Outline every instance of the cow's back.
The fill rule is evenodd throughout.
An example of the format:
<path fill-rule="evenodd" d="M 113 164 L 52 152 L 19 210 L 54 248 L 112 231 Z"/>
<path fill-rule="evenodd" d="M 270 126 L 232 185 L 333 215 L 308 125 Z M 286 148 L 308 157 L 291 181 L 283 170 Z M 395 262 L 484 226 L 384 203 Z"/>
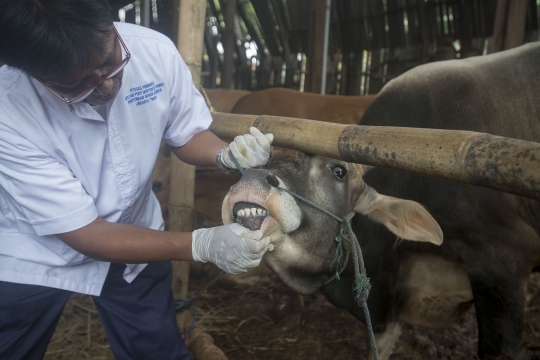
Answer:
<path fill-rule="evenodd" d="M 243 97 L 251 93 L 250 91 L 244 90 L 239 90 L 219 88 L 213 89 L 204 89 L 212 106 L 216 111 L 221 112 L 230 113 L 238 101 Z"/>
<path fill-rule="evenodd" d="M 365 110 L 375 97 L 374 95 L 364 96 L 349 96 L 323 95 L 311 93 L 300 92 L 295 90 L 282 88 L 272 88 L 254 92 L 240 99 L 232 110 L 232 113 L 243 114 L 266 115 L 290 117 L 323 121 L 345 124 L 357 124 Z"/>
<path fill-rule="evenodd" d="M 384 87 L 377 98 L 366 111 L 361 121 L 362 125 L 380 125 L 478 131 L 502 136 L 540 142 L 540 42 L 523 45 L 516 49 L 487 56 L 434 63 L 418 67 L 393 80 Z"/>

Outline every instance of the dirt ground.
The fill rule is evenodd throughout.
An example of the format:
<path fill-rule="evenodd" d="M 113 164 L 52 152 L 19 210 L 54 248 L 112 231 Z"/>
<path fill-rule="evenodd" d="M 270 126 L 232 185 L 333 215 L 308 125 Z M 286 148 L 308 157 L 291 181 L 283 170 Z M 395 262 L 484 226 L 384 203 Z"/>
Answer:
<path fill-rule="evenodd" d="M 198 323 L 204 326 L 229 359 L 269 360 L 304 359 L 365 359 L 368 351 L 365 341 L 366 334 L 364 325 L 345 312 L 335 308 L 319 293 L 309 296 L 300 296 L 288 288 L 273 274 L 258 277 L 255 285 L 240 285 L 221 280 L 198 300 Z M 44 359 L 113 359 L 104 331 L 99 322 L 97 314 L 90 297 L 75 294 L 68 303 Z M 395 360 L 414 359 L 475 359 L 477 342 L 475 315 L 472 308 L 465 315 L 461 323 L 444 330 L 434 330 L 415 328 L 404 325 L 402 335 L 391 358 Z M 528 358 L 537 359 L 540 352 L 540 274 L 532 274 L 529 282 L 524 330 L 524 343 L 528 350 Z M 211 279 L 207 273 L 194 270 L 190 282 L 190 292 L 194 293 Z"/>

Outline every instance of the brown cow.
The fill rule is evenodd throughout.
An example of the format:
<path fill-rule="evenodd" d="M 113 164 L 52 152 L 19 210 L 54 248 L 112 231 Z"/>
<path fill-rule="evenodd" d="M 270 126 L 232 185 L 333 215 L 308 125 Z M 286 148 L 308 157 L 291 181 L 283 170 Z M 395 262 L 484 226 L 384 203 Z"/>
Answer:
<path fill-rule="evenodd" d="M 282 88 L 273 88 L 254 92 L 241 98 L 230 112 L 238 114 L 271 115 L 315 120 L 345 124 L 357 124 L 362 116 L 365 110 L 375 97 L 375 95 L 359 96 L 347 96 L 325 95 L 310 93 L 299 92 L 294 90 Z"/>
<path fill-rule="evenodd" d="M 237 90 L 218 88 L 213 89 L 205 89 L 205 91 L 211 104 L 215 111 L 222 112 L 230 113 L 238 101 L 243 97 L 251 93 L 250 91 L 242 90 Z"/>

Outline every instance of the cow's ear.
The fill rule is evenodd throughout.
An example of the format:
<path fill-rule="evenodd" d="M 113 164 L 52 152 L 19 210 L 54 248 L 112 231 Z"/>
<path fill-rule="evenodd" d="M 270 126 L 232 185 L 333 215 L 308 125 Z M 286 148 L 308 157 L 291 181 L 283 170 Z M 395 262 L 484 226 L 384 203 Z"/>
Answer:
<path fill-rule="evenodd" d="M 380 194 L 366 184 L 362 192 L 355 205 L 354 210 L 359 213 L 366 215 L 375 221 L 380 222 L 396 235 L 401 238 L 414 241 L 429 242 L 438 245 L 442 244 L 443 240 L 443 234 L 439 225 L 436 221 L 420 204 L 416 202 L 383 195 Z"/>

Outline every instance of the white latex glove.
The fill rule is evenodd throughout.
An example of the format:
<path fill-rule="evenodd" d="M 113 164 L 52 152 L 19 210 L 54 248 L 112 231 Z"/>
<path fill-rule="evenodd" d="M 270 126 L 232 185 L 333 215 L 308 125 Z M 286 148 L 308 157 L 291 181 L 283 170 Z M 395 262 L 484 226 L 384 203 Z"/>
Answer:
<path fill-rule="evenodd" d="M 192 236 L 192 253 L 194 261 L 205 262 L 209 261 L 215 264 L 221 269 L 228 273 L 234 274 L 245 272 L 249 269 L 258 266 L 262 258 L 268 247 L 270 241 L 268 236 L 264 237 L 260 230 L 252 231 L 236 223 L 210 228 L 204 228 L 193 231 Z"/>
<path fill-rule="evenodd" d="M 265 165 L 268 161 L 271 149 L 271 144 L 273 140 L 273 134 L 264 134 L 254 127 L 250 127 L 250 133 L 235 137 L 234 141 L 225 149 L 221 158 L 222 164 L 231 169 L 236 169 L 236 166 L 229 156 L 229 152 L 233 153 L 242 168 L 250 168 Z"/>

